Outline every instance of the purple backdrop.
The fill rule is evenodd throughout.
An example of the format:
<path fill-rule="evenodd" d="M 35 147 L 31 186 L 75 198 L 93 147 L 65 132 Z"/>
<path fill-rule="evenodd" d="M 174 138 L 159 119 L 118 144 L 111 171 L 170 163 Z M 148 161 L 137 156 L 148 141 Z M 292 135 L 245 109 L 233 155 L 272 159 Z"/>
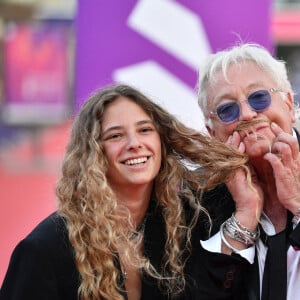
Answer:
<path fill-rule="evenodd" d="M 176 1 L 168 0 L 112 0 L 108 1 L 94 0 L 78 0 L 78 16 L 76 22 L 77 33 L 76 74 L 75 93 L 77 110 L 93 90 L 116 81 L 123 81 L 140 87 L 164 105 L 170 107 L 170 99 L 165 99 L 170 95 L 170 91 L 176 89 L 171 101 L 190 103 L 198 77 L 198 67 L 201 62 L 188 58 L 195 57 L 199 51 L 199 57 L 234 44 L 239 40 L 258 43 L 268 48 L 272 48 L 270 34 L 271 0 L 253 0 L 249 1 L 231 0 L 212 0 L 208 1 L 192 0 L 180 0 Z M 178 106 L 172 112 L 179 115 L 181 110 L 195 110 L 195 103 L 190 107 L 171 104 L 171 106 Z M 133 11 L 139 6 L 139 17 L 133 16 Z M 191 112 L 186 112 L 186 118 L 191 118 Z M 139 66 L 133 70 L 128 66 Z M 126 70 L 120 74 L 115 70 Z M 173 100 L 176 95 L 182 99 Z M 196 41 L 202 31 L 202 37 Z M 176 53 L 176 44 L 180 50 Z M 186 44 L 187 50 L 183 49 Z"/>

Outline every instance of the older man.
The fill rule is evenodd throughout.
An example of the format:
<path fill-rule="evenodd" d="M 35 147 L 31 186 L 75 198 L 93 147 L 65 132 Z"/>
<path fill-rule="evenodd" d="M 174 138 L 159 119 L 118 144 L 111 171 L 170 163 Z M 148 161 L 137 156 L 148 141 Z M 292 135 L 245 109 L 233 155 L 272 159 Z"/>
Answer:
<path fill-rule="evenodd" d="M 202 244 L 207 250 L 240 255 L 249 261 L 253 266 L 253 272 L 248 275 L 249 295 L 251 299 L 300 299 L 300 173 L 299 134 L 292 126 L 296 122 L 293 94 L 284 62 L 273 58 L 271 54 L 259 45 L 243 44 L 212 55 L 200 71 L 198 101 L 205 117 L 207 130 L 213 136 L 237 148 L 248 155 L 252 181 L 242 169 L 226 184 L 206 194 L 204 200 L 219 232 Z"/>

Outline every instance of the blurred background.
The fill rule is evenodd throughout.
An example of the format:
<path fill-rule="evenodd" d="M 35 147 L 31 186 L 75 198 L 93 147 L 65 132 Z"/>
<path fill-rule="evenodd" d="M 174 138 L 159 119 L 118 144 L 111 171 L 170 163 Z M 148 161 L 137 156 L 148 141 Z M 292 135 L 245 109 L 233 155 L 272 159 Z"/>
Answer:
<path fill-rule="evenodd" d="M 202 62 L 208 54 L 235 44 L 240 41 L 258 43 L 269 49 L 275 56 L 286 61 L 292 86 L 296 93 L 295 100 L 299 103 L 300 81 L 300 0 L 253 0 L 249 1 L 231 0 L 224 1 L 172 0 L 63 0 L 0 0 L 0 210 L 0 286 L 6 271 L 11 253 L 17 242 L 28 234 L 42 219 L 55 210 L 56 204 L 54 189 L 67 142 L 72 119 L 82 104 L 94 90 L 114 82 L 130 83 L 138 88 L 178 117 L 189 126 L 204 130 L 201 113 L 198 107 L 195 93 L 198 75 Z"/>

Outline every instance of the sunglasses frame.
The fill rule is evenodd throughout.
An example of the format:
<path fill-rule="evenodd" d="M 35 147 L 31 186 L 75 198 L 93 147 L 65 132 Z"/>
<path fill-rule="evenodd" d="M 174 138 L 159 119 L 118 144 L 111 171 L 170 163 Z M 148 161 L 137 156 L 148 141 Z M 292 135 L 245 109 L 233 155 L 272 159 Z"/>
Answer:
<path fill-rule="evenodd" d="M 283 92 L 282 89 L 278 88 L 272 88 L 268 89 L 262 89 L 255 91 L 249 95 L 247 99 L 240 101 L 238 101 L 236 102 L 238 106 L 240 106 L 239 102 L 243 102 L 246 101 L 252 110 L 258 112 L 264 111 L 266 109 L 271 105 L 271 101 L 270 103 L 267 107 L 261 110 L 256 110 L 249 104 L 248 100 L 251 95 L 257 92 L 262 91 L 267 91 L 271 97 L 274 92 Z M 217 116 L 217 118 L 221 123 L 226 124 L 230 124 L 238 120 L 238 119 L 240 115 L 240 111 L 238 116 L 236 119 L 226 122 L 221 119 L 218 114 L 217 109 L 219 105 L 212 111 L 210 111 L 210 118 Z"/>

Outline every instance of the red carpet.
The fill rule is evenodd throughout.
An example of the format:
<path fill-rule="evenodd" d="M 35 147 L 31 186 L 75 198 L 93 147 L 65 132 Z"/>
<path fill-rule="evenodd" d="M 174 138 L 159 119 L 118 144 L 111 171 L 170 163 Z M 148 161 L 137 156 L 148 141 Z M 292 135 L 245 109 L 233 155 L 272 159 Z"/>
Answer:
<path fill-rule="evenodd" d="M 56 204 L 54 191 L 55 187 L 55 183 L 58 177 L 60 165 L 64 154 L 66 145 L 69 137 L 69 125 L 66 124 L 55 127 L 41 130 L 38 135 L 36 140 L 38 146 L 33 147 L 32 136 L 27 135 L 13 145 L 1 149 L 0 158 L 0 197 L 1 201 L 0 220 L 0 286 L 1 286 L 9 261 L 12 252 L 15 245 L 31 231 L 42 219 L 55 210 Z"/>

